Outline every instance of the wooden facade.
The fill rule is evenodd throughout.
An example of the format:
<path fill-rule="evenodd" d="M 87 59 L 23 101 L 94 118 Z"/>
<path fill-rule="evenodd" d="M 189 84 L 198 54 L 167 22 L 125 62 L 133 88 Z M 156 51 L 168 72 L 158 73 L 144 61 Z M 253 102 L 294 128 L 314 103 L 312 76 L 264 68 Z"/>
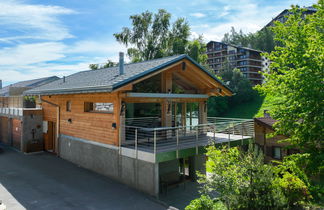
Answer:
<path fill-rule="evenodd" d="M 264 118 L 255 118 L 254 124 L 255 134 L 255 143 L 260 147 L 264 154 L 265 158 L 265 162 L 269 162 L 273 160 L 282 160 L 285 156 L 298 152 L 296 149 L 290 148 L 291 149 L 286 148 L 290 145 L 288 142 L 283 142 L 281 141 L 287 139 L 287 136 L 281 135 L 277 135 L 273 136 L 274 130 L 272 123 L 267 123 L 270 118 L 273 122 L 274 121 L 272 118 L 268 117 Z M 276 150 L 281 153 L 279 154 L 281 155 L 276 156 Z"/>

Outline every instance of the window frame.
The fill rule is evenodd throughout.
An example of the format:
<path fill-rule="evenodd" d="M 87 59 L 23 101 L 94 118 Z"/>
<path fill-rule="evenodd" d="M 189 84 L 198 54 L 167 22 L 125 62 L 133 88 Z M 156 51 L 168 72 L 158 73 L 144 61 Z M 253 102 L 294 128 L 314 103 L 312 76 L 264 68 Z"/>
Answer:
<path fill-rule="evenodd" d="M 71 100 L 67 100 L 66 103 L 66 112 L 71 112 L 72 108 L 72 104 Z"/>
<path fill-rule="evenodd" d="M 110 102 L 93 102 L 85 101 L 84 104 L 84 112 L 91 113 L 96 113 L 109 114 L 113 114 L 114 112 L 114 103 Z M 98 103 L 103 104 L 111 104 L 112 106 L 112 111 L 105 111 L 95 110 L 95 106 L 97 106 L 94 104 L 100 104 Z"/>

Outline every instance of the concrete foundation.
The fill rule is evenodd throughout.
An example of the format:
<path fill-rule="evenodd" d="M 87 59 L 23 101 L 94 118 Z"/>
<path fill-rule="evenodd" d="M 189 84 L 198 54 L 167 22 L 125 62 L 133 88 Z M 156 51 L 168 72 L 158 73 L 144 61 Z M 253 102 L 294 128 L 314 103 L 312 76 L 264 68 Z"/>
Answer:
<path fill-rule="evenodd" d="M 159 191 L 159 169 L 158 164 L 119 155 L 118 147 L 107 145 L 73 137 L 65 135 L 61 135 L 59 141 L 59 156 L 76 164 L 88 169 L 104 175 L 114 179 L 139 190 L 154 196 L 157 196 Z"/>
<path fill-rule="evenodd" d="M 201 155 L 197 155 L 189 157 L 189 170 L 190 178 L 194 181 L 196 181 L 198 177 L 197 176 L 197 172 L 199 172 L 203 174 L 206 174 L 206 156 L 203 154 L 199 154 Z"/>

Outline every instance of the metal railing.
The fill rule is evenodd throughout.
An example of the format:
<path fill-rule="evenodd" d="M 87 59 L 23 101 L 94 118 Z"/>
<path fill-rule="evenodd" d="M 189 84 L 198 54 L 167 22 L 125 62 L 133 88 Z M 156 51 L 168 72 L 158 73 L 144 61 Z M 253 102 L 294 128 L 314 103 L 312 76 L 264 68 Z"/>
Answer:
<path fill-rule="evenodd" d="M 212 143 L 227 143 L 230 145 L 230 141 L 242 141 L 242 145 L 244 139 L 253 138 L 254 136 L 254 127 L 253 120 L 249 119 L 225 118 L 221 118 L 211 117 L 207 118 L 207 123 L 202 124 L 168 127 L 161 127 L 161 119 L 158 117 L 152 117 L 148 118 L 129 118 L 125 119 L 125 125 L 123 125 L 121 130 L 124 134 L 120 146 L 135 149 L 137 158 L 138 150 L 139 150 L 156 154 L 160 152 L 175 151 L 178 158 L 179 150 L 189 148 L 195 148 L 198 155 L 199 146 L 205 146 Z"/>
<path fill-rule="evenodd" d="M 15 116 L 19 117 L 23 116 L 23 111 L 26 110 L 41 110 L 41 108 L 4 108 L 0 107 L 0 115 L 5 116 Z"/>

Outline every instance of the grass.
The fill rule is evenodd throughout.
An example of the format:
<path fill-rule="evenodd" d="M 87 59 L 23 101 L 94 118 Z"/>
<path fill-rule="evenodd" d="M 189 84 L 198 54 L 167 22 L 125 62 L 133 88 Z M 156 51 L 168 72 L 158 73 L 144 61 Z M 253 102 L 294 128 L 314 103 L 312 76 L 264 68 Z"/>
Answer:
<path fill-rule="evenodd" d="M 258 95 L 258 96 L 253 99 L 255 100 L 246 103 L 235 105 L 237 106 L 231 107 L 230 111 L 226 112 L 222 117 L 233 118 L 241 118 L 250 119 L 256 117 L 262 117 L 263 115 L 264 110 L 271 110 L 273 106 L 273 104 L 277 102 L 279 98 L 268 95 L 264 96 L 262 96 Z"/>
<path fill-rule="evenodd" d="M 262 107 L 264 99 L 264 97 L 258 95 L 258 96 L 253 99 L 255 100 L 246 103 L 240 104 L 237 105 L 231 108 L 230 111 L 229 111 L 223 115 L 223 117 L 232 118 L 243 118 L 250 119 L 254 117 L 259 111 Z"/>
<path fill-rule="evenodd" d="M 270 96 L 271 95 L 266 95 L 264 98 L 263 102 L 257 113 L 256 112 L 255 117 L 262 117 L 263 115 L 264 110 L 272 110 L 273 104 L 277 103 L 279 99 L 278 97 Z"/>

